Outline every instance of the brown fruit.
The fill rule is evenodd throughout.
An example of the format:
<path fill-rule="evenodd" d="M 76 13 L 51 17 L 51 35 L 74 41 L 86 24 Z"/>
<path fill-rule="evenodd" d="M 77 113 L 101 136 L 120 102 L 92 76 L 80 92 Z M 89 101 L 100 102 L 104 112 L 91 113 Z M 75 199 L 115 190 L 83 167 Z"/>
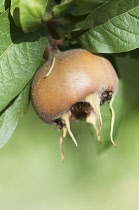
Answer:
<path fill-rule="evenodd" d="M 100 56 L 95 55 L 85 50 L 81 49 L 77 49 L 75 50 L 71 50 L 59 53 L 52 59 L 54 60 L 48 62 L 39 70 L 34 78 L 32 86 L 32 100 L 33 106 L 38 116 L 45 122 L 49 124 L 56 124 L 61 128 L 63 132 L 62 136 L 60 140 L 60 145 L 62 157 L 62 161 L 64 157 L 62 149 L 62 144 L 66 135 L 67 130 L 77 146 L 77 143 L 70 129 L 70 121 L 84 118 L 88 122 L 93 124 L 99 137 L 102 126 L 102 120 L 100 111 L 100 107 L 104 102 L 108 100 L 110 102 L 109 105 L 112 115 L 111 129 L 110 134 L 112 143 L 115 145 L 113 141 L 112 137 L 114 118 L 114 112 L 112 108 L 112 104 L 113 100 L 118 88 L 118 78 L 114 69 L 110 62 L 106 59 Z M 96 124 L 97 119 L 99 120 L 100 128 L 99 130 Z M 50 72 L 49 76 L 46 75 Z"/>

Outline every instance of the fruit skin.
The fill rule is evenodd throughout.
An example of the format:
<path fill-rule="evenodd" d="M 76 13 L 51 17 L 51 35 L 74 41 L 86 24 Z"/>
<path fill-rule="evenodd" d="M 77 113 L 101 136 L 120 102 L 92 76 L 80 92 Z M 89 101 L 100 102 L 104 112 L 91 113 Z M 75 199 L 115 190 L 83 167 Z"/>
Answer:
<path fill-rule="evenodd" d="M 38 116 L 44 121 L 49 124 L 53 124 L 55 120 L 61 117 L 65 113 L 69 111 L 72 105 L 76 104 L 78 102 L 84 102 L 87 95 L 97 92 L 100 96 L 105 91 L 116 93 L 118 88 L 118 78 L 114 69 L 110 62 L 106 59 L 100 56 L 95 55 L 85 50 L 81 49 L 76 49 L 63 52 L 56 55 L 56 61 L 53 69 L 49 76 L 45 78 L 45 76 L 49 70 L 51 66 L 51 62 L 49 61 L 38 71 L 34 78 L 32 86 L 32 103 L 35 110 Z"/>

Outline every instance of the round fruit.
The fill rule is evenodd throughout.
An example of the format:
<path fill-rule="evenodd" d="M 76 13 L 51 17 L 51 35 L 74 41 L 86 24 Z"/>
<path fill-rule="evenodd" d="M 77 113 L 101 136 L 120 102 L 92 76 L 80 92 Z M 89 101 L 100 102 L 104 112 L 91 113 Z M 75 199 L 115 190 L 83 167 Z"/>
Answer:
<path fill-rule="evenodd" d="M 106 101 L 110 101 L 109 106 L 112 113 L 112 117 L 111 128 L 110 134 L 112 143 L 115 145 L 113 141 L 112 137 L 114 118 L 114 112 L 112 108 L 112 104 L 113 100 L 118 88 L 118 78 L 116 73 L 113 67 L 110 62 L 106 59 L 100 56 L 95 55 L 85 50 L 81 49 L 76 49 L 58 53 L 56 56 L 54 56 L 52 61 L 49 61 L 39 70 L 34 78 L 32 86 L 32 100 L 33 106 L 38 116 L 45 122 L 49 124 L 55 124 L 62 129 L 63 133 L 60 142 L 60 147 L 63 161 L 64 157 L 62 149 L 62 144 L 66 135 L 67 130 L 77 147 L 77 143 L 70 129 L 70 121 L 75 120 L 82 119 L 86 119 L 86 121 L 93 124 L 99 137 L 102 126 L 102 120 L 100 110 L 100 106 Z M 96 123 L 99 119 L 100 128 L 98 130 Z"/>

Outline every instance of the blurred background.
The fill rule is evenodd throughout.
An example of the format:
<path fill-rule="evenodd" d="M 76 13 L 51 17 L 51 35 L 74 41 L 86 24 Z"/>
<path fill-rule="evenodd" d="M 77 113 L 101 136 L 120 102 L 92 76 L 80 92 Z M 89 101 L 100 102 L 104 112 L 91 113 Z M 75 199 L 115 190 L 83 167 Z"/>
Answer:
<path fill-rule="evenodd" d="M 106 150 L 99 154 L 96 149 L 95 142 L 90 132 L 89 125 L 84 122 L 72 124 L 72 130 L 79 144 L 78 151 L 68 135 L 64 143 L 65 163 L 60 163 L 61 158 L 58 145 L 60 134 L 57 130 L 39 120 L 33 110 L 31 104 L 27 114 L 21 120 L 17 128 L 9 142 L 0 150 L 0 209 L 5 210 L 58 210 L 62 209 L 71 210 L 83 209 L 90 210 L 94 209 L 97 210 L 105 209 L 104 210 L 130 209 L 139 210 L 139 201 L 138 197 L 139 193 L 139 118 L 139 84 L 138 80 L 139 76 L 139 61 L 128 56 L 124 57 L 116 56 L 117 69 L 124 82 L 124 95 L 123 116 L 118 134 L 115 140 L 118 147 L 117 149 L 111 146 Z"/>

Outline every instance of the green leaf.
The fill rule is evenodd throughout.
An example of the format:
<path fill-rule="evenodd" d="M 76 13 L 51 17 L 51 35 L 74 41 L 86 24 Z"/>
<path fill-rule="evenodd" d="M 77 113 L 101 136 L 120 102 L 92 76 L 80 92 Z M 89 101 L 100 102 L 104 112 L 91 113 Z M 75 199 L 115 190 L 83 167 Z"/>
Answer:
<path fill-rule="evenodd" d="M 96 0 L 98 1 L 94 0 L 90 0 L 92 1 L 74 1 L 74 2 L 71 7 L 69 12 L 74 16 L 78 16 L 88 14 L 93 10 L 97 8 L 99 6 L 103 4 L 101 3 L 103 3 L 107 0 Z"/>
<path fill-rule="evenodd" d="M 4 146 L 9 139 L 13 133 L 17 125 L 20 118 L 27 110 L 29 103 L 29 99 L 30 85 L 31 84 L 27 85 L 25 89 L 21 92 L 19 96 L 15 99 L 8 105 L 7 109 L 2 112 L 0 116 L 0 148 Z"/>
<path fill-rule="evenodd" d="M 105 102 L 101 107 L 101 111 L 103 122 L 103 127 L 101 133 L 100 140 L 101 138 L 101 143 L 97 142 L 97 146 L 99 151 L 102 151 L 108 147 L 112 145 L 110 139 L 110 127 L 111 117 L 111 113 L 109 109 L 109 106 L 107 102 Z M 122 118 L 123 110 L 123 85 L 122 81 L 120 81 L 119 86 L 119 88 L 114 100 L 113 105 L 113 106 L 115 113 L 115 117 L 114 130 L 113 134 L 114 142 L 116 139 L 116 134 L 117 136 L 119 126 Z M 93 130 L 93 137 L 95 132 L 93 128 L 91 126 L 91 130 Z"/>
<path fill-rule="evenodd" d="M 53 14 L 55 16 L 57 16 L 66 10 L 70 7 L 74 0 L 62 0 L 61 3 L 62 4 L 57 5 L 52 8 Z"/>
<path fill-rule="evenodd" d="M 110 53 L 116 53 L 129 51 L 139 47 L 139 26 L 138 28 L 139 22 L 139 0 L 111 0 L 104 4 L 100 7 L 95 10 L 88 16 L 83 25 L 82 28 L 76 31 L 71 32 L 71 37 L 73 37 L 80 34 L 80 35 L 79 39 L 83 47 L 91 52 Z"/>
<path fill-rule="evenodd" d="M 11 4 L 11 0 L 0 0 L 0 13 L 4 12 L 5 10 L 10 8 Z"/>
<path fill-rule="evenodd" d="M 20 20 L 22 28 L 24 32 L 30 32 L 34 31 L 43 23 L 42 18 L 45 13 L 46 8 L 47 0 L 20 0 Z"/>
<path fill-rule="evenodd" d="M 44 50 L 46 43 L 46 37 L 45 39 L 43 28 L 41 28 L 33 33 L 24 34 L 21 28 L 15 26 L 13 20 L 8 18 L 9 14 L 7 11 L 0 15 L 0 41 L 1 39 L 0 46 L 0 111 L 16 96 L 19 94 L 34 74 L 41 60 Z"/>
<path fill-rule="evenodd" d="M 14 20 L 16 25 L 19 26 L 21 26 L 20 21 L 20 16 L 19 12 L 20 4 L 20 0 L 11 0 L 11 6 L 10 11 L 12 16 Z"/>
<path fill-rule="evenodd" d="M 20 6 L 20 0 L 11 0 L 11 6 L 10 10 L 12 17 L 15 9 L 16 8 Z"/>
<path fill-rule="evenodd" d="M 51 11 L 53 7 L 57 4 L 56 1 L 57 0 L 48 0 L 46 7 L 46 11 Z"/>
<path fill-rule="evenodd" d="M 5 11 L 5 0 L 0 0 L 0 13 L 4 11 Z"/>

